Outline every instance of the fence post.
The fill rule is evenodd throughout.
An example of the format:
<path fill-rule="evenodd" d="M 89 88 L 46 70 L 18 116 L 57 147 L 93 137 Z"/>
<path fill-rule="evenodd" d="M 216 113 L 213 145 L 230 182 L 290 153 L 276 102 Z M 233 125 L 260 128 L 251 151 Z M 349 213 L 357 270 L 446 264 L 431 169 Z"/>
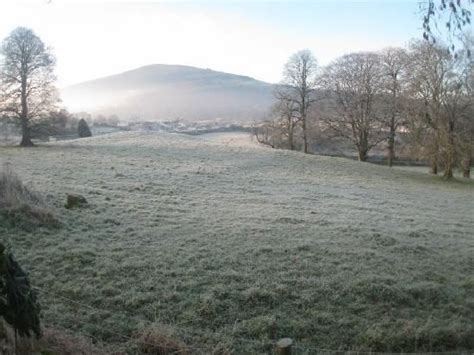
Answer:
<path fill-rule="evenodd" d="M 279 355 L 291 355 L 292 352 L 291 349 L 293 342 L 294 341 L 290 338 L 281 338 L 276 344 L 276 354 Z"/>

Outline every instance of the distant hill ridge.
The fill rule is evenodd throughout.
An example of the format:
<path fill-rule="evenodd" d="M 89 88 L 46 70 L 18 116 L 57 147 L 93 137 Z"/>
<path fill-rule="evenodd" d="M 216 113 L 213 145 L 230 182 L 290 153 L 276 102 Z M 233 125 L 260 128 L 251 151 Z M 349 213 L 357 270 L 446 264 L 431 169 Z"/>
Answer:
<path fill-rule="evenodd" d="M 164 83 L 169 82 L 174 83 L 194 81 L 199 82 L 203 80 L 227 80 L 233 82 L 246 82 L 254 84 L 267 85 L 272 85 L 267 83 L 257 80 L 247 76 L 240 75 L 183 65 L 152 64 L 134 69 L 121 73 L 87 81 L 77 84 L 69 86 L 66 90 L 79 88 L 85 85 L 103 85 L 104 83 L 120 85 L 129 84 L 137 85 L 146 83 L 151 84 Z"/>
<path fill-rule="evenodd" d="M 158 120 L 181 119 L 194 121 L 199 120 L 211 120 L 220 119 L 231 122 L 247 122 L 262 119 L 268 111 L 273 101 L 272 91 L 274 85 L 245 76 L 180 65 L 153 64 L 118 74 L 88 81 L 65 88 L 61 93 L 65 104 L 72 111 L 86 111 L 96 114 L 116 114 L 126 120 Z"/>

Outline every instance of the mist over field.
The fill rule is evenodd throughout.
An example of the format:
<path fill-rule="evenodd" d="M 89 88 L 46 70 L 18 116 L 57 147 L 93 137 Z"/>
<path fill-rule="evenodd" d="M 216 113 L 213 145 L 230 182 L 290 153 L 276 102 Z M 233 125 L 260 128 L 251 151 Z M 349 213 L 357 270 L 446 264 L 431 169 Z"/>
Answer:
<path fill-rule="evenodd" d="M 272 93 L 273 85 L 247 77 L 191 67 L 174 65 L 160 65 L 156 64 L 112 76 L 74 85 L 61 90 L 61 95 L 66 106 L 73 111 L 86 111 L 92 114 L 117 115 L 126 121 L 149 120 L 165 120 L 180 119 L 191 121 L 214 120 L 218 119 L 225 122 L 231 122 L 250 123 L 262 120 L 268 112 L 274 101 Z"/>

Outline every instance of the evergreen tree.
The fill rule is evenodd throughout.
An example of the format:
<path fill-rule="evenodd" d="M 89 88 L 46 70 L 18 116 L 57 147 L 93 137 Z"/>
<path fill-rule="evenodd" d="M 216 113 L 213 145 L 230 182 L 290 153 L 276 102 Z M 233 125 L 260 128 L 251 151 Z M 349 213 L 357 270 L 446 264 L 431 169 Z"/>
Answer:
<path fill-rule="evenodd" d="M 0 314 L 5 320 L 10 325 L 15 329 L 15 338 L 17 334 L 21 337 L 28 337 L 33 334 L 39 337 L 41 336 L 40 321 L 39 317 L 40 313 L 40 307 L 37 301 L 35 292 L 32 289 L 27 275 L 16 261 L 11 253 L 6 251 L 5 247 L 0 242 Z"/>
<path fill-rule="evenodd" d="M 80 119 L 78 123 L 78 134 L 80 138 L 89 137 L 93 136 L 92 135 L 91 131 L 87 123 L 84 119 Z"/>

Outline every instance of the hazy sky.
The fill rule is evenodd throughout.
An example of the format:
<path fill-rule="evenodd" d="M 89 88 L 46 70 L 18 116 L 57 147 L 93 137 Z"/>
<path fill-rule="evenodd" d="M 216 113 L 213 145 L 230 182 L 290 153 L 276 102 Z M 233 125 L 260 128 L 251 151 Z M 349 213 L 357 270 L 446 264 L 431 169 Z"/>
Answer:
<path fill-rule="evenodd" d="M 418 10 L 418 0 L 369 0 L 363 1 L 345 0 L 269 1 L 136 1 L 0 0 L 0 36 L 2 40 L 13 29 L 18 26 L 30 27 L 51 47 L 58 60 L 56 72 L 61 86 L 67 85 L 155 63 L 188 65 L 246 75 L 269 82 L 278 82 L 281 77 L 282 67 L 289 56 L 298 49 L 308 48 L 312 50 L 322 65 L 326 64 L 339 55 L 352 51 L 381 49 L 386 46 L 404 45 L 413 37 L 421 37 L 421 22 Z"/>

